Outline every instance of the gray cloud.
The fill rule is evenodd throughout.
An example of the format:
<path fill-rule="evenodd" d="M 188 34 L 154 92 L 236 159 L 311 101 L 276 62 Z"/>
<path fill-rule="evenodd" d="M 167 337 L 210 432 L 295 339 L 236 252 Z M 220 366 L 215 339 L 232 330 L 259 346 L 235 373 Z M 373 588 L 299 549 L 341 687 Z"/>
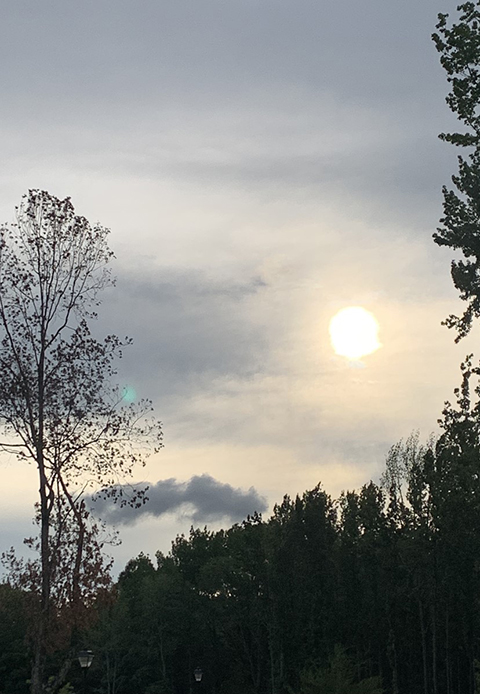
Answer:
<path fill-rule="evenodd" d="M 16 3 L 5 3 L 2 19 L 2 39 L 4 79 L 11 96 L 33 94 L 41 101 L 54 101 L 56 112 L 61 102 L 74 99 L 76 110 L 87 114 L 86 100 L 129 102 L 187 100 L 200 95 L 208 99 L 220 91 L 231 94 L 250 90 L 252 82 L 263 85 L 273 83 L 307 84 L 315 88 L 322 84 L 347 91 L 358 99 L 391 97 L 396 100 L 410 91 L 425 63 L 426 46 L 438 11 L 450 9 L 435 0 L 425 0 L 420 4 L 411 0 L 395 4 L 374 0 L 367 3 L 272 0 L 225 3 L 221 0 L 179 3 L 157 0 L 97 2 L 86 0 L 80 4 L 44 0 L 40 5 L 30 5 L 27 11 Z"/>
<path fill-rule="evenodd" d="M 232 374 L 244 379 L 259 370 L 268 350 L 267 340 L 262 327 L 253 320 L 249 313 L 251 302 L 266 289 L 266 284 L 257 276 L 242 282 L 213 280 L 200 271 L 177 271 L 166 268 L 157 269 L 153 275 L 152 265 L 147 265 L 145 272 L 121 273 L 116 287 L 106 295 L 97 327 L 99 335 L 109 332 L 134 336 L 134 345 L 124 350 L 124 356 L 119 365 L 119 377 L 129 382 L 141 397 L 149 397 L 168 411 L 168 402 L 173 397 L 184 396 L 205 386 L 205 382 L 219 375 Z"/>
<path fill-rule="evenodd" d="M 438 190 L 451 171 L 448 149 L 435 141 L 436 132 L 449 128 L 449 112 L 444 103 L 446 84 L 431 37 L 438 11 L 454 10 L 453 0 L 392 3 L 374 0 L 367 3 L 272 0 L 226 3 L 219 0 L 179 3 L 160 0 L 85 2 L 80 6 L 49 0 L 25 10 L 6 2 L 0 28 L 3 72 L 2 95 L 9 108 L 3 113 L 0 143 L 9 181 L 16 170 L 27 171 L 37 161 L 39 168 L 64 164 L 90 175 L 92 171 L 113 172 L 148 180 L 169 177 L 179 183 L 196 181 L 206 187 L 257 190 L 265 195 L 298 201 L 300 192 L 311 198 L 369 201 L 369 209 L 361 209 L 362 217 L 384 222 L 396 217 L 408 228 L 415 222 L 435 223 Z"/>
<path fill-rule="evenodd" d="M 145 515 L 160 517 L 166 514 L 178 512 L 189 517 L 196 523 L 201 523 L 224 519 L 234 522 L 238 521 L 255 512 L 264 512 L 267 508 L 266 500 L 252 487 L 247 491 L 220 482 L 207 474 L 193 476 L 186 482 L 180 482 L 173 478 L 161 480 L 154 484 L 145 483 L 149 486 L 147 494 L 148 501 L 138 508 L 122 507 L 107 500 L 96 499 L 93 505 L 94 512 L 105 521 L 114 524 L 133 524 Z M 131 488 L 126 486 L 121 489 L 127 498 Z"/>

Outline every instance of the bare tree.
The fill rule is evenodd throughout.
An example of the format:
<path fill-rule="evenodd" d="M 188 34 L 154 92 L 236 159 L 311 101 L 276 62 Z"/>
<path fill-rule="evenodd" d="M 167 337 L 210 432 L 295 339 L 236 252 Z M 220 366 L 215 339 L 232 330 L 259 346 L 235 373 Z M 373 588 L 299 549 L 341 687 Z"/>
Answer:
<path fill-rule="evenodd" d="M 108 266 L 113 256 L 107 245 L 108 230 L 76 215 L 70 199 L 60 200 L 45 191 L 31 190 L 16 210 L 16 223 L 0 229 L 0 424 L 3 431 L 0 448 L 37 465 L 39 480 L 39 499 L 37 509 L 39 538 L 28 542 L 39 550 L 39 563 L 16 564 L 17 576 L 22 572 L 30 589 L 38 595 L 38 608 L 33 641 L 32 694 L 44 692 L 45 655 L 62 605 L 73 609 L 86 602 L 92 587 L 92 567 L 97 567 L 97 576 L 105 576 L 98 560 L 101 548 L 96 527 L 91 524 L 83 496 L 86 490 L 113 496 L 121 489 L 118 482 L 131 474 L 136 464 L 144 464 L 145 457 L 161 447 L 161 425 L 151 417 L 151 404 L 148 400 L 127 406 L 118 387 L 112 384 L 115 360 L 128 340 L 122 341 L 110 334 L 101 342 L 92 337 L 88 322 L 96 316 L 99 292 L 113 283 Z M 142 504 L 144 492 L 140 492 L 133 502 Z M 7 559 L 12 567 L 16 561 L 11 554 Z"/>

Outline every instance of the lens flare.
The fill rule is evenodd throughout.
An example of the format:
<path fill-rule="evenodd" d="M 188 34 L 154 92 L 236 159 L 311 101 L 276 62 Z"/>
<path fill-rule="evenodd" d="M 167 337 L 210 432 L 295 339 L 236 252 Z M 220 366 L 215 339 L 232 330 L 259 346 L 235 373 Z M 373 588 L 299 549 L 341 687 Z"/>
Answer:
<path fill-rule="evenodd" d="M 128 385 L 125 385 L 122 392 L 122 398 L 125 402 L 130 403 L 134 402 L 136 399 L 137 395 L 135 390 L 132 386 Z"/>

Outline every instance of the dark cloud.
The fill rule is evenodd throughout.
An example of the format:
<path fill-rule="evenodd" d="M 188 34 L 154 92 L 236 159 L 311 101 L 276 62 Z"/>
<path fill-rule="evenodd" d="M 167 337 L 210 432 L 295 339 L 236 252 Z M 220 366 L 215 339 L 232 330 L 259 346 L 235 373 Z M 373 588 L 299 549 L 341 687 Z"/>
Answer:
<path fill-rule="evenodd" d="M 240 521 L 255 512 L 264 512 L 267 508 L 266 500 L 252 487 L 247 491 L 220 482 L 207 474 L 193 476 L 188 482 L 180 482 L 173 478 L 161 480 L 154 484 L 145 483 L 149 486 L 147 494 L 148 501 L 138 508 L 122 507 L 107 500 L 96 500 L 93 505 L 94 512 L 105 521 L 114 524 L 133 524 L 145 515 L 159 517 L 169 513 L 179 512 L 189 517 L 196 523 L 212 522 L 216 520 L 227 519 L 232 522 Z M 127 499 L 130 492 L 131 487 L 126 486 L 121 489 Z"/>
<path fill-rule="evenodd" d="M 120 273 L 116 287 L 105 296 L 96 330 L 101 335 L 110 332 L 134 337 L 134 344 L 124 350 L 124 356 L 119 365 L 119 378 L 129 383 L 141 397 L 148 397 L 163 405 L 173 397 L 185 395 L 204 386 L 206 380 L 226 374 L 246 378 L 257 371 L 265 357 L 268 347 L 262 326 L 252 320 L 249 311 L 250 302 L 267 287 L 259 277 L 251 278 L 242 283 L 214 280 L 199 271 L 176 271 L 166 268 L 160 268 L 154 272 L 149 264 L 144 272 Z"/>

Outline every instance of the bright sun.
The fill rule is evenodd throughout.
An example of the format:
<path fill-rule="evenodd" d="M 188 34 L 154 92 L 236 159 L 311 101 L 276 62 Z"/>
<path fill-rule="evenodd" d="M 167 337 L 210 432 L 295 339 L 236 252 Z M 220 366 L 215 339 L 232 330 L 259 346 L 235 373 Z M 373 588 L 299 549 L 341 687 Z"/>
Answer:
<path fill-rule="evenodd" d="M 378 339 L 378 335 L 379 325 L 373 314 L 360 307 L 349 307 L 341 310 L 331 319 L 329 329 L 332 345 L 336 354 L 346 357 L 351 360 L 356 360 L 377 350 L 381 345 Z"/>

